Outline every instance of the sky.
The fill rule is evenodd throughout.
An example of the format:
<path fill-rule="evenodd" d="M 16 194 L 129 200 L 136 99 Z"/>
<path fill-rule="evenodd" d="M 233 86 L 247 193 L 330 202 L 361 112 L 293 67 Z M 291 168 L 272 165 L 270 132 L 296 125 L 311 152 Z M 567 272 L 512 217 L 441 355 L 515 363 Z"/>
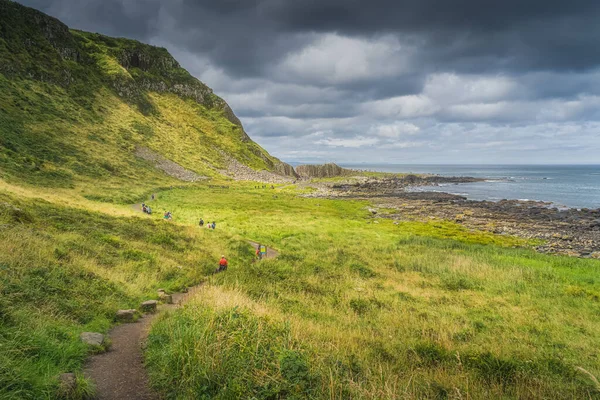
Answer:
<path fill-rule="evenodd" d="M 251 137 L 272 154 L 287 162 L 390 163 L 525 164 L 600 163 L 600 0 L 515 0 L 493 1 L 471 0 L 106 0 L 18 0 L 60 19 L 70 27 L 114 36 L 127 37 L 167 48 L 183 67 L 214 90 L 229 103 Z"/>

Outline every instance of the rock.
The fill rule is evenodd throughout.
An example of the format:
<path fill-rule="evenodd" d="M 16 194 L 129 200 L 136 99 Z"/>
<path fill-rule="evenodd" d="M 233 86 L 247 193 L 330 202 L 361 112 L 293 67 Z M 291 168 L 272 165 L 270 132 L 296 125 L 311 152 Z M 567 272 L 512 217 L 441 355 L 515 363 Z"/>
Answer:
<path fill-rule="evenodd" d="M 104 342 L 104 335 L 100 333 L 92 332 L 81 332 L 80 337 L 81 341 L 89 345 L 96 346 L 101 346 Z"/>
<path fill-rule="evenodd" d="M 166 304 L 171 304 L 173 303 L 172 296 L 173 295 L 167 294 L 163 292 L 164 293 L 159 293 L 159 300 Z"/>
<path fill-rule="evenodd" d="M 158 301 L 156 300 L 146 300 L 148 301 L 144 301 L 141 305 L 141 310 L 144 312 L 155 312 L 157 309 Z"/>
<path fill-rule="evenodd" d="M 167 292 L 163 289 L 158 289 L 157 291 L 160 296 L 160 293 L 165 293 Z"/>
<path fill-rule="evenodd" d="M 295 168 L 297 175 L 304 178 L 321 178 L 334 177 L 346 175 L 350 174 L 353 171 L 342 168 L 337 165 L 333 163 L 328 163 L 321 165 L 300 165 Z"/>
<path fill-rule="evenodd" d="M 135 150 L 135 155 L 140 158 L 150 162 L 157 168 L 169 175 L 183 181 L 191 182 L 195 182 L 209 178 L 199 175 L 192 171 L 186 169 L 180 165 L 147 148 L 139 145 Z"/>
<path fill-rule="evenodd" d="M 282 162 L 281 162 L 274 165 L 274 171 L 281 175 L 295 177 L 293 178 L 298 178 L 298 175 L 292 166 L 286 163 Z"/>
<path fill-rule="evenodd" d="M 118 310 L 116 314 L 116 320 L 119 321 L 125 322 L 129 322 L 133 321 L 136 311 L 135 309 L 130 309 L 126 310 Z"/>
<path fill-rule="evenodd" d="M 72 394 L 74 394 L 76 390 L 77 386 L 77 381 L 75 373 L 63 373 L 58 377 L 59 385 L 59 392 L 63 397 L 70 398 Z"/>

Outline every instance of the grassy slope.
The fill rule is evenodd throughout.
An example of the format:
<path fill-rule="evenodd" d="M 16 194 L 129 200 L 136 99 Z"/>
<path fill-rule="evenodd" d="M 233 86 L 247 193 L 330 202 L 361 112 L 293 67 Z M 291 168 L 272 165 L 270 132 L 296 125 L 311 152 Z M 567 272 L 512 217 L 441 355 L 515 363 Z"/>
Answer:
<path fill-rule="evenodd" d="M 55 398 L 58 373 L 79 370 L 89 351 L 79 341 L 78 336 L 81 331 L 95 331 L 106 332 L 111 325 L 115 310 L 122 308 L 137 308 L 141 299 L 154 298 L 157 288 L 163 286 L 174 289 L 200 280 L 216 261 L 218 251 L 224 251 L 217 246 L 206 247 L 206 239 L 186 229 L 166 223 L 132 215 L 134 210 L 120 210 L 116 216 L 105 213 L 111 208 L 97 210 L 71 207 L 60 203 L 14 196 L 3 192 L 0 196 L 0 342 L 0 398 L 26 399 Z"/>
<path fill-rule="evenodd" d="M 469 231 L 453 223 L 409 223 L 396 226 L 384 220 L 374 225 L 362 202 L 296 198 L 292 192 L 254 189 L 250 186 L 229 190 L 194 189 L 172 191 L 162 196 L 158 204 L 173 209 L 178 218 L 192 224 L 200 217 L 218 220 L 218 228 L 232 234 L 268 243 L 282 252 L 278 259 L 252 264 L 250 247 L 236 251 L 230 271 L 215 278 L 190 307 L 160 321 L 152 331 L 148 357 L 155 385 L 173 397 L 233 398 L 250 392 L 257 398 L 293 397 L 336 398 L 581 398 L 598 397 L 591 380 L 574 369 L 578 365 L 599 376 L 598 346 L 600 283 L 598 279 L 599 261 L 540 255 L 530 250 L 514 249 L 515 239 Z"/>
<path fill-rule="evenodd" d="M 165 49 L 148 46 L 132 40 L 109 38 L 101 35 L 69 30 L 58 22 L 38 12 L 4 0 L 0 0 L 0 155 L 0 176 L 7 181 L 57 188 L 77 188 L 87 196 L 121 202 L 134 200 L 122 198 L 117 189 L 125 184 L 138 187 L 132 192 L 138 197 L 149 188 L 174 184 L 173 180 L 133 155 L 136 146 L 145 146 L 195 172 L 212 177 L 217 176 L 215 169 L 226 167 L 221 150 L 256 169 L 268 169 L 277 161 L 251 140 L 246 140 L 241 127 L 229 121 L 223 109 L 224 102 L 177 64 Z M 177 85 L 188 88 L 193 92 L 203 93 L 201 104 L 188 97 L 163 91 L 159 93 L 147 88 L 162 87 L 172 88 Z M 142 61 L 123 68 L 123 53 Z M 44 31 L 52 31 L 51 43 Z"/>
<path fill-rule="evenodd" d="M 234 397 L 252 392 L 257 398 L 445 398 L 581 398 L 598 397 L 589 378 L 573 369 L 578 365 L 599 376 L 598 261 L 545 256 L 511 246 L 526 244 L 519 240 L 466 230 L 451 222 L 391 224 L 388 220 L 373 225 L 361 202 L 296 198 L 295 190 L 254 190 L 252 185 L 237 184 L 229 191 L 195 184 L 186 189 L 162 192 L 158 188 L 181 184 L 132 156 L 135 145 L 146 145 L 187 168 L 212 177 L 223 162 L 216 148 L 226 150 L 251 167 L 264 168 L 274 161 L 255 143 L 239 141 L 243 133 L 215 105 L 220 99 L 209 96 L 204 106 L 176 95 L 140 90 L 132 95 L 118 94 L 142 82 L 191 83 L 189 74 L 174 65 L 167 69 L 122 67 L 116 57 L 126 50 L 170 62 L 166 51 L 131 41 L 66 30 L 54 36 L 51 44 L 32 20 L 55 26 L 34 11 L 0 0 L 0 203 L 0 398 L 23 399 L 56 398 L 58 373 L 80 370 L 89 351 L 78 342 L 80 331 L 109 329 L 115 309 L 134 307 L 161 286 L 172 289 L 198 282 L 213 268 L 219 254 L 227 253 L 232 265 L 228 272 L 212 278 L 203 295 L 188 307 L 160 320 L 153 330 L 147 356 L 154 384 L 173 398 Z M 278 259 L 252 264 L 252 251 L 245 239 L 264 241 L 282 252 Z M 136 214 L 129 204 L 156 190 L 160 192 L 153 217 Z M 198 217 L 217 221 L 217 231 L 196 228 Z M 174 224 L 159 220 L 163 208 L 175 213 Z M 61 57 L 58 51 L 77 50 L 78 58 Z M 79 396 L 90 390 L 83 379 Z"/>

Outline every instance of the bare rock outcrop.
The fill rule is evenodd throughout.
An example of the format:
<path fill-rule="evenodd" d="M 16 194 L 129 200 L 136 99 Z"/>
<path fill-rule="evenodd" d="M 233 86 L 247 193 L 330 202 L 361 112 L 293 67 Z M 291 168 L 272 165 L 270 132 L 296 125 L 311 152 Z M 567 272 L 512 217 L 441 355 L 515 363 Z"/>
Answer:
<path fill-rule="evenodd" d="M 333 163 L 327 163 L 322 165 L 301 165 L 295 168 L 296 172 L 300 177 L 305 178 L 325 178 L 343 176 L 348 175 L 353 172 L 349 169 L 345 169 Z"/>
<path fill-rule="evenodd" d="M 269 183 L 289 183 L 293 181 L 294 177 L 284 176 L 270 171 L 262 170 L 257 171 L 241 163 L 237 160 L 224 152 L 221 153 L 227 165 L 227 169 L 222 170 L 218 170 L 218 172 L 234 179 L 234 180 L 247 181 L 255 181 Z"/>
<path fill-rule="evenodd" d="M 297 178 L 299 177 L 299 176 L 291 165 L 288 164 L 283 162 L 279 162 L 281 163 L 275 164 L 273 168 L 275 172 L 281 175 Z"/>
<path fill-rule="evenodd" d="M 165 158 L 159 154 L 145 147 L 137 147 L 135 151 L 136 156 L 152 163 L 157 168 L 169 175 L 183 181 L 192 182 L 208 179 L 207 177 L 199 175 L 192 171 L 186 169 L 180 165 L 172 161 Z"/>

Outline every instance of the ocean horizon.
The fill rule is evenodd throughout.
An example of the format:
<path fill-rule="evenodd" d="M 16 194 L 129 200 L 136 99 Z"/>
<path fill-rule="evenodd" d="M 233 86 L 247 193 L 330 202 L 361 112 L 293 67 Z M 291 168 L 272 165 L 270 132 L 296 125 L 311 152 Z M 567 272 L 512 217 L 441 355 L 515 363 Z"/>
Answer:
<path fill-rule="evenodd" d="M 550 202 L 558 207 L 581 208 L 600 208 L 600 164 L 395 164 L 339 163 L 341 167 L 370 171 L 400 173 L 433 174 L 444 176 L 467 176 L 485 179 L 481 182 L 458 184 L 448 184 L 414 188 L 418 191 L 434 191 L 450 193 L 464 196 L 472 200 L 483 200 L 498 201 L 504 199 L 529 200 Z"/>

